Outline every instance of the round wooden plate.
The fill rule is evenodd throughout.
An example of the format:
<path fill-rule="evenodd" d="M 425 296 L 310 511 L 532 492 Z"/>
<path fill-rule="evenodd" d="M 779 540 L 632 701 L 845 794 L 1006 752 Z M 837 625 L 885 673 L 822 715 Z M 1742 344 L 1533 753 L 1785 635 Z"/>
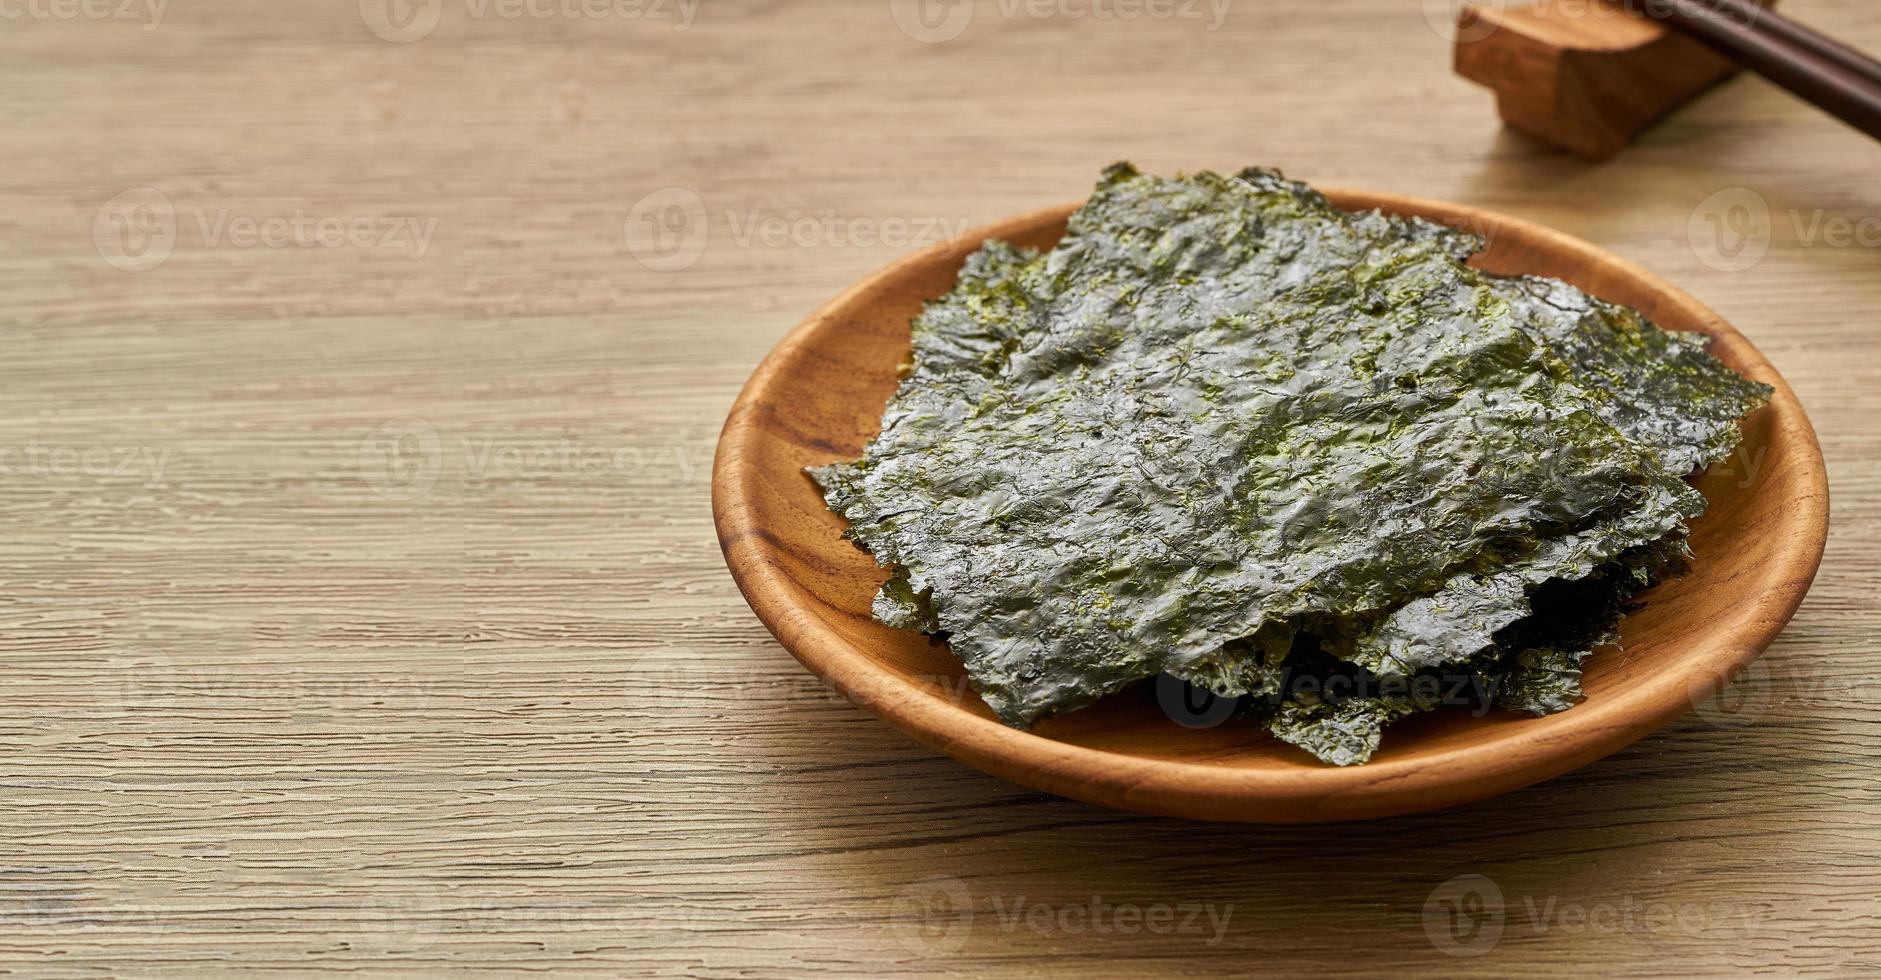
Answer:
<path fill-rule="evenodd" d="M 1554 777 L 1623 747 L 1702 703 L 1759 655 L 1796 610 L 1818 566 L 1827 533 L 1827 479 L 1815 434 L 1794 394 L 1759 351 L 1713 312 L 1651 273 L 1577 239 L 1503 215 L 1453 204 L 1364 192 L 1328 191 L 1337 206 L 1419 216 L 1475 232 L 1490 243 L 1472 262 L 1488 271 L 1556 276 L 1602 298 L 1635 307 L 1667 329 L 1702 331 L 1714 337 L 1713 352 L 1741 373 L 1775 386 L 1771 404 L 1745 420 L 1745 442 L 1737 453 L 1696 479 L 1711 508 L 1693 527 L 1694 565 L 1687 575 L 1655 587 L 1623 625 L 1623 649 L 1598 652 L 1585 667 L 1585 703 L 1545 718 L 1449 709 L 1391 726 L 1378 755 L 1362 767 L 1328 767 L 1245 722 L 1198 729 L 1177 725 L 1142 688 L 1018 732 L 997 722 L 967 684 L 961 665 L 941 642 L 882 626 L 869 616 L 871 597 L 886 574 L 841 535 L 845 523 L 827 509 L 803 467 L 856 457 L 875 432 L 910 344 L 909 323 L 925 302 L 949 291 L 966 254 L 988 237 L 1045 249 L 1060 239 L 1073 204 L 1021 215 L 903 259 L 850 288 L 791 332 L 757 369 L 732 408 L 719 443 L 712 485 L 716 527 L 730 570 L 750 605 L 779 641 L 810 669 L 898 729 L 959 760 L 1030 787 L 1123 809 L 1211 820 L 1297 822 L 1368 818 L 1459 804 Z"/>

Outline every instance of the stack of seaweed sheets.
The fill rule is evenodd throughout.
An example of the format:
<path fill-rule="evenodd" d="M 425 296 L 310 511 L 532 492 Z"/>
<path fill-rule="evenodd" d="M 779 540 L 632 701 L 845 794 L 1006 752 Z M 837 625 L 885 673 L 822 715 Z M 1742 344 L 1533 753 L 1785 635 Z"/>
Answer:
<path fill-rule="evenodd" d="M 968 259 L 955 288 L 914 320 L 912 362 L 863 458 L 810 471 L 853 539 L 893 572 L 873 605 L 881 622 L 945 636 L 988 707 L 1018 728 L 1163 673 L 1241 704 L 1248 721 L 1332 764 L 1362 763 L 1376 751 L 1385 725 L 1470 690 L 1479 703 L 1545 715 L 1580 701 L 1580 665 L 1595 647 L 1614 642 L 1628 597 L 1687 562 L 1686 527 L 1706 503 L 1684 478 L 1733 449 L 1742 417 L 1770 394 L 1709 356 L 1702 335 L 1671 333 L 1554 279 L 1491 276 L 1464 264 L 1480 240 L 1421 220 L 1340 211 L 1308 187 L 1266 169 L 1165 179 L 1112 166 L 1057 246 L 1042 255 L 992 240 Z"/>

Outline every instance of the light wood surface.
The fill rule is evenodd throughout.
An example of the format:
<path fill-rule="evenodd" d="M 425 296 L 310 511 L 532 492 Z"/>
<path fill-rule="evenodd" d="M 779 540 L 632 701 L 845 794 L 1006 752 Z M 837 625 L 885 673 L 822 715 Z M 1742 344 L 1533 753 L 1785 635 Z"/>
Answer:
<path fill-rule="evenodd" d="M 714 522 L 730 570 L 753 609 L 791 654 L 854 701 L 926 744 L 994 774 L 1080 800 L 1166 816 L 1253 823 L 1329 822 L 1393 816 L 1470 802 L 1559 775 L 1618 749 L 1684 714 L 1732 682 L 1786 625 L 1817 571 L 1828 523 L 1826 475 L 1816 438 L 1794 393 L 1753 345 L 1694 299 L 1644 269 L 1577 239 L 1496 212 L 1394 195 L 1325 188 L 1332 205 L 1351 211 L 1376 209 L 1476 231 L 1486 245 L 1470 262 L 1495 274 L 1552 276 L 1641 311 L 1666 329 L 1706 333 L 1715 357 L 1774 389 L 1769 404 L 1745 418 L 1735 459 L 1758 461 L 1753 471 L 1730 460 L 1696 479 L 1710 506 L 1691 529 L 1692 569 L 1634 598 L 1637 607 L 1621 624 L 1622 651 L 1603 651 L 1584 665 L 1585 703 L 1540 720 L 1513 712 L 1440 711 L 1393 726 L 1379 752 L 1362 766 L 1330 767 L 1269 736 L 1261 726 L 1175 714 L 1159 686 L 1141 685 L 1021 731 L 1002 725 L 966 682 L 966 671 L 944 641 L 877 623 L 870 610 L 886 573 L 849 539 L 804 469 L 858 456 L 877 431 L 910 353 L 910 320 L 953 287 L 967 251 L 986 238 L 1043 251 L 1060 241 L 1073 205 L 1055 206 L 978 229 L 963 242 L 931 246 L 855 284 L 785 337 L 754 373 L 732 407 L 714 460 Z"/>
<path fill-rule="evenodd" d="M 357 5 L 173 1 L 160 21 L 23 18 L 0 21 L 0 448 L 5 583 L 0 618 L 0 961 L 26 975 L 483 969 L 707 976 L 1229 974 L 1650 975 L 1874 972 L 1881 964 L 1881 784 L 1875 780 L 1881 692 L 1881 362 L 1873 338 L 1881 294 L 1881 235 L 1881 148 L 1750 77 L 1727 83 L 1596 168 L 1499 129 L 1491 94 L 1450 74 L 1450 47 L 1413 3 L 1234 3 L 1215 32 L 1202 20 L 1006 15 L 989 0 L 955 39 L 925 45 L 897 30 L 887 3 L 711 2 L 690 20 L 471 17 L 453 4 L 428 38 L 394 45 L 365 29 Z M 1660 272 L 1740 328 L 1795 386 L 1822 439 L 1835 501 L 1827 555 L 1809 599 L 1736 696 L 1571 776 L 1450 812 L 1331 827 L 1245 829 L 1120 814 L 1019 788 L 937 755 L 829 693 L 777 646 L 738 596 L 718 554 L 707 497 L 713 442 L 740 383 L 791 324 L 936 225 L 957 228 L 1082 195 L 1103 165 L 1125 156 L 1154 171 L 1267 163 L 1309 180 L 1475 203 L 1560 228 Z M 397 247 L 280 248 L 205 241 L 223 208 L 232 217 L 435 218 L 424 258 Z M 648 269 L 622 235 L 637 200 L 666 186 L 696 193 L 709 219 L 702 255 L 680 272 Z M 106 201 L 156 187 L 177 212 L 175 251 L 157 268 L 128 273 L 105 262 L 93 227 Z M 1498 941 L 1444 951 L 1424 927 L 1483 890 L 1486 875 L 1504 899 Z M 1790 0 L 1790 14 L 1868 49 L 1881 48 L 1881 10 L 1863 0 Z M 1769 249 L 1724 254 L 1710 236 L 1761 202 Z M 751 218 L 883 231 L 771 245 Z M 104 251 L 139 213 L 135 195 L 106 212 Z"/>

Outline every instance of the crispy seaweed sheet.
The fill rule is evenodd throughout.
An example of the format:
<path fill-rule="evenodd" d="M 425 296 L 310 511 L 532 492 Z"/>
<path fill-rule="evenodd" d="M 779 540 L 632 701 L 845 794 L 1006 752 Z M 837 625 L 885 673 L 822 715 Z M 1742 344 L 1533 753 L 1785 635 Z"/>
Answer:
<path fill-rule="evenodd" d="M 1365 762 L 1391 721 L 1458 700 L 1546 714 L 1579 700 L 1579 664 L 1595 646 L 1613 641 L 1625 598 L 1683 562 L 1685 525 L 1705 504 L 1683 478 L 1735 446 L 1740 418 L 1769 394 L 1708 356 L 1702 336 L 1670 333 L 1556 280 L 1492 277 L 1464 264 L 1480 240 L 1421 220 L 1341 212 L 1309 188 L 1266 170 L 1160 179 L 1121 163 L 1109 169 L 1058 245 L 1042 255 L 991 241 L 968 259 L 955 288 L 914 320 L 912 364 L 863 457 L 810 471 L 855 541 L 893 570 L 873 609 L 887 625 L 945 634 L 986 704 L 1012 726 L 1075 708 L 1161 672 L 1245 704 L 1245 715 L 1330 764 Z"/>

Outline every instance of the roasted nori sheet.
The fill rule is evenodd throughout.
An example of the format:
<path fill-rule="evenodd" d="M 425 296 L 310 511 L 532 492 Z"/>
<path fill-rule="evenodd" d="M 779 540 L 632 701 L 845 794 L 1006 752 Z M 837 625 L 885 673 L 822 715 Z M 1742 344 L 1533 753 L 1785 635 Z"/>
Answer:
<path fill-rule="evenodd" d="M 968 258 L 955 288 L 914 320 L 911 365 L 862 458 L 811 470 L 852 539 L 893 571 L 874 607 L 883 623 L 945 635 L 984 701 L 1012 726 L 1078 707 L 1160 672 L 1248 703 L 1276 735 L 1336 765 L 1365 761 L 1391 720 L 1447 702 L 1406 678 L 1465 679 L 1504 706 L 1541 713 L 1578 701 L 1579 663 L 1595 645 L 1612 640 L 1623 598 L 1682 560 L 1685 525 L 1705 504 L 1683 477 L 1736 445 L 1739 419 L 1768 395 L 1709 356 L 1701 336 L 1663 332 L 1636 314 L 1549 279 L 1492 277 L 1465 264 L 1480 240 L 1422 220 L 1336 210 L 1319 194 L 1268 169 L 1159 179 L 1121 163 L 1109 169 L 1058 245 L 1042 255 L 992 241 Z M 1353 674 L 1347 697 L 1326 697 L 1308 663 Z"/>

